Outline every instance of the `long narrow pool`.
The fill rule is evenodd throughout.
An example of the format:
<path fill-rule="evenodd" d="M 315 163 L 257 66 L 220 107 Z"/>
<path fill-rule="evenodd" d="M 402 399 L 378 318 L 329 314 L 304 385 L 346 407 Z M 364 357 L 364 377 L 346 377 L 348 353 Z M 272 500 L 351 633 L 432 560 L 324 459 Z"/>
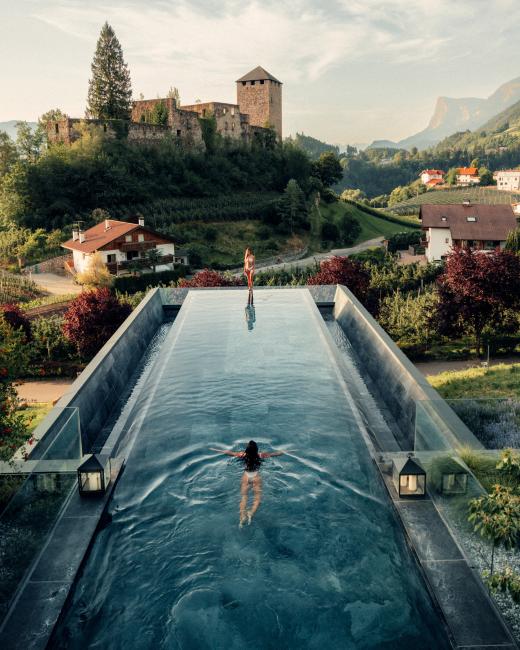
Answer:
<path fill-rule="evenodd" d="M 409 552 L 367 448 L 355 410 L 337 366 L 330 336 L 307 289 L 257 291 L 254 309 L 247 308 L 247 291 L 191 291 L 153 364 L 149 382 L 138 397 L 131 426 L 136 437 L 109 508 L 109 522 L 99 534 L 53 643 L 53 647 L 116 649 L 254 649 L 439 648 L 449 647 L 441 624 Z M 263 501 L 250 526 L 238 527 L 242 467 L 236 460 L 209 452 L 209 446 L 241 450 L 251 438 L 257 441 L 261 450 L 286 450 L 286 455 L 268 460 L 262 467 Z"/>

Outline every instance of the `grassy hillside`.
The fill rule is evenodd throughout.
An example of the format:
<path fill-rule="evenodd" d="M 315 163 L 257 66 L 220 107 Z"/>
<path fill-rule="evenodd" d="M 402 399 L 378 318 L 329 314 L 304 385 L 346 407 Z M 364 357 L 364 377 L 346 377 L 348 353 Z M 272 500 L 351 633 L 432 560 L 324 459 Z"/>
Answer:
<path fill-rule="evenodd" d="M 472 188 L 455 188 L 436 190 L 431 190 L 416 197 L 412 197 L 389 208 L 393 212 L 397 214 L 405 214 L 418 213 L 421 205 L 426 204 L 455 204 L 462 203 L 465 199 L 469 199 L 472 203 L 493 205 L 498 204 L 510 204 L 514 202 L 520 201 L 520 193 L 510 193 L 487 187 L 476 187 Z"/>
<path fill-rule="evenodd" d="M 499 364 L 488 369 L 479 367 L 458 371 L 447 371 L 434 376 L 427 376 L 429 382 L 445 399 L 488 398 L 513 398 L 520 399 L 520 363 L 511 365 Z"/>
<path fill-rule="evenodd" d="M 361 232 L 355 242 L 355 244 L 381 236 L 387 238 L 398 232 L 407 232 L 415 229 L 418 226 L 412 222 L 408 225 L 383 218 L 387 215 L 378 216 L 370 211 L 366 211 L 360 206 L 354 204 L 341 202 L 330 204 L 319 207 L 323 217 L 328 220 L 335 221 L 343 214 L 347 213 L 357 219 L 361 226 Z"/>

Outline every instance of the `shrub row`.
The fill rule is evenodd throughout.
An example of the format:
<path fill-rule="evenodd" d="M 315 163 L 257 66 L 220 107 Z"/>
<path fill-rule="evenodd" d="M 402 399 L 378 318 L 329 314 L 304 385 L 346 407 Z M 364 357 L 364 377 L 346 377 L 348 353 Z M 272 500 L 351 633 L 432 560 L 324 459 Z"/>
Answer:
<path fill-rule="evenodd" d="M 168 284 L 186 275 L 187 267 L 179 265 L 176 269 L 153 273 L 153 272 L 135 276 L 129 275 L 115 277 L 113 284 L 113 290 L 122 293 L 133 293 L 146 290 L 148 287 L 157 286 L 163 284 Z"/>

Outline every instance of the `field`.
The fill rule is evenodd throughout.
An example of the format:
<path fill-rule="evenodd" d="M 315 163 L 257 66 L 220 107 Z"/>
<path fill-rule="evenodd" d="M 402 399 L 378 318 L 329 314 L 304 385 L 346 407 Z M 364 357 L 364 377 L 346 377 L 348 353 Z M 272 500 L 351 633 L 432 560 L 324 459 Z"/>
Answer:
<path fill-rule="evenodd" d="M 361 226 L 361 233 L 353 244 L 358 244 L 364 241 L 381 236 L 387 238 L 398 232 L 405 232 L 414 230 L 413 225 L 408 226 L 392 222 L 359 209 L 356 205 L 349 203 L 339 202 L 322 206 L 321 205 L 320 210 L 324 218 L 330 220 L 335 220 L 345 213 L 349 214 L 357 219 Z"/>
<path fill-rule="evenodd" d="M 450 371 L 427 377 L 429 382 L 440 394 L 444 399 L 489 398 L 511 398 L 520 399 L 520 363 L 511 365 L 499 364 L 486 369 L 480 367 L 459 371 Z"/>
<path fill-rule="evenodd" d="M 42 293 L 34 282 L 23 276 L 12 274 L 0 269 L 0 304 L 10 303 L 27 302 L 40 297 Z"/>
<path fill-rule="evenodd" d="M 488 187 L 475 187 L 473 188 L 454 188 L 442 190 L 431 190 L 416 197 L 412 197 L 389 208 L 393 212 L 397 214 L 407 214 L 418 213 L 421 205 L 426 204 L 454 204 L 461 203 L 466 199 L 478 204 L 509 204 L 520 201 L 520 193 L 513 193 L 501 191 Z"/>

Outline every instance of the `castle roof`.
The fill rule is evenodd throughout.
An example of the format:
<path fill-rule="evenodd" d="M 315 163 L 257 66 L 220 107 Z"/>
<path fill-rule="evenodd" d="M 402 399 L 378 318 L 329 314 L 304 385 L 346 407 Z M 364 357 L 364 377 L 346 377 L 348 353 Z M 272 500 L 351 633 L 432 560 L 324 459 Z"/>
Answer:
<path fill-rule="evenodd" d="M 278 83 L 282 83 L 277 79 L 260 66 L 259 66 L 254 69 L 239 79 L 238 78 L 237 82 L 255 81 L 264 80 L 270 80 Z"/>

